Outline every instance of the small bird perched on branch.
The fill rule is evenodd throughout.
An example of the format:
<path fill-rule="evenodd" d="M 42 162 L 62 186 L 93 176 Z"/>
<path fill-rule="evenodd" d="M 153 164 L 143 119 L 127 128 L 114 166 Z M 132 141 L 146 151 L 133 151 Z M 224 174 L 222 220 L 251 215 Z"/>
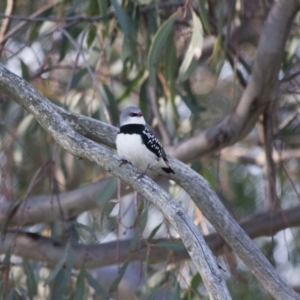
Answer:
<path fill-rule="evenodd" d="M 130 106 L 123 110 L 120 116 L 120 129 L 117 135 L 116 142 L 118 155 L 123 159 L 122 163 L 127 161 L 140 168 L 145 171 L 140 175 L 143 176 L 149 168 L 156 165 L 161 167 L 166 173 L 175 173 L 170 167 L 164 150 L 160 142 L 156 137 L 154 133 L 146 123 L 142 113 L 140 109 L 134 106 Z"/>

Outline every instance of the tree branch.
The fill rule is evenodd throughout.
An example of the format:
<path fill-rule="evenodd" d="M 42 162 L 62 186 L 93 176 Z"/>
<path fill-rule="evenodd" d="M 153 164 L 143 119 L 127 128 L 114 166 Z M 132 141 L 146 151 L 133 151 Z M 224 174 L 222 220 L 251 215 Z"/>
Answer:
<path fill-rule="evenodd" d="M 140 180 L 136 180 L 137 169 L 130 165 L 119 168 L 120 160 L 105 148 L 83 137 L 72 130 L 64 121 L 61 115 L 57 113 L 47 99 L 34 90 L 32 86 L 22 79 L 0 66 L 0 88 L 34 115 L 37 120 L 55 139 L 60 145 L 76 156 L 86 158 L 97 163 L 114 175 L 119 177 L 139 192 L 147 199 L 156 205 L 179 233 L 185 245 L 203 278 L 211 295 L 215 288 L 221 288 L 224 293 L 223 280 L 216 264 L 198 230 L 184 212 L 165 191 L 160 188 L 149 178 L 145 177 Z M 181 162 L 169 157 L 169 161 L 176 174 L 172 175 L 167 175 L 160 171 L 158 173 L 172 179 L 185 189 L 206 217 L 236 253 L 271 294 L 277 299 L 297 299 L 295 292 L 287 285 L 282 280 L 274 269 L 226 210 L 216 195 L 210 188 L 207 182 L 198 174 Z M 217 299 L 217 293 L 212 299 Z"/>
<path fill-rule="evenodd" d="M 283 48 L 292 18 L 299 8 L 299 2 L 294 0 L 276 2 L 266 23 L 260 43 L 252 77 L 243 96 L 234 113 L 220 124 L 189 140 L 188 150 L 180 145 L 174 151 L 179 159 L 187 150 L 191 153 L 188 159 L 190 160 L 209 151 L 215 151 L 226 145 L 233 143 L 249 132 L 259 115 L 272 98 L 273 89 L 277 81 L 277 76 L 281 61 Z M 108 171 L 124 180 L 151 201 L 157 205 L 179 233 L 197 266 L 204 262 L 198 259 L 197 252 L 201 247 L 200 239 L 197 235 L 197 231 L 189 219 L 185 219 L 184 214 L 180 207 L 173 203 L 169 195 L 160 189 L 147 177 L 139 181 L 135 180 L 136 169 L 130 166 L 119 168 L 117 158 L 108 151 L 92 142 L 87 140 L 71 131 L 58 113 L 53 110 L 51 105 L 30 86 L 27 91 L 26 83 L 10 73 L 1 68 L 0 79 L 0 87 L 13 98 L 29 110 L 41 124 L 55 139 L 59 144 L 70 152 L 77 156 L 86 158 L 96 162 L 101 165 Z M 298 295 L 286 285 L 266 259 L 236 223 L 225 209 L 215 194 L 201 176 L 180 162 L 170 158 L 171 166 L 175 169 L 176 175 L 166 176 L 175 181 L 187 191 L 206 217 L 270 293 L 277 299 L 300 299 Z M 214 275 L 209 271 L 212 280 L 205 280 L 206 284 L 213 282 L 213 278 L 220 280 L 214 268 Z M 193 233 L 187 237 L 191 229 Z M 208 259 L 203 254 L 202 259 Z"/>
<path fill-rule="evenodd" d="M 275 3 L 265 23 L 259 44 L 251 78 L 235 110 L 219 124 L 204 131 L 181 143 L 169 152 L 172 155 L 183 161 L 190 161 L 202 155 L 215 152 L 243 138 L 251 130 L 258 119 L 259 115 L 264 111 L 266 107 L 274 98 L 274 88 L 278 81 L 278 74 L 282 60 L 282 56 L 286 40 L 293 19 L 298 10 L 300 5 L 298 0 L 290 0 L 286 1 L 282 0 Z M 188 158 L 186 153 L 189 153 Z"/>
<path fill-rule="evenodd" d="M 158 207 L 158 208 L 179 234 L 183 242 L 198 270 L 201 275 L 209 295 L 211 299 L 231 299 L 224 280 L 213 255 L 204 240 L 198 229 L 180 206 L 175 202 L 169 194 L 157 185 L 147 176 L 137 179 L 138 170 L 130 164 L 120 167 L 120 159 L 105 147 L 101 146 L 77 133 L 67 124 L 59 113 L 54 110 L 49 100 L 42 96 L 29 84 L 0 65 L 0 89 L 27 109 L 36 119 L 47 132 L 51 134 L 58 144 L 77 157 L 85 158 L 102 166 L 105 170 L 118 177 L 130 185 L 144 197 Z"/>
<path fill-rule="evenodd" d="M 175 249 L 168 251 L 159 245 L 170 240 L 167 239 L 157 239 L 146 242 L 141 239 L 137 244 L 140 246 L 136 249 L 132 249 L 132 240 L 127 240 L 98 244 L 85 245 L 81 244 L 72 245 L 74 260 L 74 268 L 81 268 L 84 263 L 86 268 L 101 267 L 124 262 L 129 259 L 132 261 L 137 260 L 143 260 L 147 259 L 159 262 L 170 259 L 170 251 L 172 252 L 171 259 L 176 262 L 190 258 L 188 253 L 185 249 L 181 250 Z M 41 261 L 55 265 L 59 261 L 66 246 L 66 244 L 53 239 L 34 234 L 17 231 L 9 230 L 6 235 L 4 240 L 0 240 L 0 255 L 9 251 L 13 254 L 29 259 Z M 300 225 L 300 205 L 287 210 L 276 209 L 276 211 L 260 213 L 241 221 L 240 225 L 252 239 L 263 235 L 270 236 L 283 229 Z M 215 255 L 223 254 L 225 243 L 218 233 L 213 233 L 204 237 L 206 242 Z"/>

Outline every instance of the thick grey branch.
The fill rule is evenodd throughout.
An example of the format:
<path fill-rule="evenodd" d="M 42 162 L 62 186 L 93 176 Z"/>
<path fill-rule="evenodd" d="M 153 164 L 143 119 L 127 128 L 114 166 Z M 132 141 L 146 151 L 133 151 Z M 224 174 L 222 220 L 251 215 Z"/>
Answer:
<path fill-rule="evenodd" d="M 257 54 L 251 78 L 243 95 L 234 112 L 225 118 L 223 122 L 214 127 L 208 129 L 183 142 L 169 152 L 172 155 L 183 161 L 190 161 L 202 155 L 214 152 L 234 143 L 244 137 L 253 127 L 259 116 L 265 109 L 267 104 L 274 100 L 274 89 L 278 81 L 278 76 L 285 44 L 292 21 L 299 8 L 300 4 L 298 0 L 282 0 L 275 3 L 265 23 L 257 51 Z"/>
<path fill-rule="evenodd" d="M 166 249 L 159 246 L 160 242 L 165 243 L 166 239 L 157 239 L 159 240 L 150 241 L 146 244 L 144 240 L 140 240 L 138 249 L 132 249 L 131 240 L 127 240 L 107 243 L 94 245 L 84 245 L 80 244 L 72 246 L 74 257 L 74 268 L 80 268 L 84 263 L 87 268 L 92 268 L 115 264 L 117 259 L 118 263 L 124 262 L 128 259 L 133 260 L 142 260 L 147 259 L 159 262 L 169 260 L 170 254 Z M 0 254 L 3 254 L 10 250 L 12 254 L 20 256 L 24 258 L 37 260 L 52 264 L 56 264 L 59 260 L 67 244 L 34 234 L 15 231 L 8 231 L 4 240 L 0 240 Z M 273 235 L 280 230 L 300 225 L 300 206 L 287 210 L 282 210 L 278 209 L 272 212 L 258 214 L 241 222 L 240 225 L 247 233 L 252 238 L 265 235 L 269 236 Z M 206 242 L 215 255 L 220 255 L 224 250 L 224 241 L 217 232 L 204 237 Z M 173 249 L 172 252 L 172 260 L 177 262 L 182 260 L 189 259 L 189 255 L 186 250 Z M 151 245 L 150 252 L 148 246 Z"/>
<path fill-rule="evenodd" d="M 46 98 L 42 96 L 30 85 L 25 81 L 7 70 L 0 64 L 0 88 L 13 99 L 24 106 L 27 110 L 33 114 L 36 119 L 52 136 L 56 142 L 75 156 L 85 158 L 100 165 L 107 171 L 120 178 L 130 185 L 144 197 L 156 205 L 179 234 L 192 259 L 201 275 L 211 299 L 231 299 L 224 280 L 213 255 L 204 240 L 198 229 L 180 206 L 173 200 L 169 194 L 153 182 L 149 177 L 137 178 L 139 173 L 136 168 L 128 164 L 120 168 L 120 159 L 105 147 L 101 146 L 77 133 L 69 126 Z"/>
<path fill-rule="evenodd" d="M 16 226 L 25 226 L 40 223 L 46 223 L 53 222 L 57 220 L 69 220 L 76 217 L 83 212 L 97 207 L 97 199 L 108 183 L 110 182 L 111 178 L 106 178 L 92 184 L 64 193 L 56 195 L 42 195 L 29 198 L 24 201 L 4 202 L 3 200 L 0 204 L 0 224 L 7 223 L 7 227 Z M 18 209 L 14 210 L 12 209 L 18 205 Z"/>
<path fill-rule="evenodd" d="M 265 25 L 264 32 L 261 38 L 252 77 L 243 96 L 234 113 L 217 126 L 208 130 L 176 148 L 173 153 L 179 158 L 183 155 L 188 151 L 190 160 L 202 154 L 217 150 L 226 145 L 231 144 L 245 135 L 252 128 L 258 117 L 272 98 L 281 61 L 283 48 L 292 18 L 299 8 L 299 2 L 294 0 L 276 2 Z M 197 230 L 189 219 L 186 219 L 184 214 L 180 207 L 173 203 L 169 195 L 160 189 L 147 177 L 139 181 L 135 180 L 136 169 L 129 166 L 118 168 L 118 159 L 108 151 L 74 133 L 64 122 L 60 114 L 54 111 L 49 103 L 23 81 L 2 69 L 0 77 L 0 87 L 30 111 L 46 130 L 52 134 L 56 141 L 74 155 L 92 160 L 101 165 L 108 171 L 124 180 L 151 201 L 157 205 L 179 233 L 197 266 L 201 265 L 208 257 L 204 254 L 201 259 L 197 254 L 201 247 L 200 239 L 197 235 Z M 171 166 L 175 169 L 176 175 L 169 176 L 186 190 L 204 214 L 231 247 L 265 287 L 276 299 L 300 299 L 298 295 L 282 281 L 274 269 L 222 205 L 218 198 L 201 176 L 180 162 L 170 158 Z M 209 292 L 213 286 L 208 285 L 220 279 L 215 270 L 211 273 L 201 273 L 207 285 Z M 210 261 L 211 265 L 215 266 L 214 262 Z"/>
<path fill-rule="evenodd" d="M 222 278 L 212 256 L 208 256 L 210 250 L 202 250 L 206 246 L 202 236 L 198 236 L 198 230 L 190 219 L 186 218 L 184 211 L 172 199 L 168 194 L 147 177 L 136 180 L 137 173 L 135 168 L 129 165 L 119 168 L 120 160 L 106 149 L 75 133 L 64 121 L 60 114 L 55 111 L 49 101 L 36 92 L 29 84 L 0 66 L 0 87 L 10 96 L 15 99 L 30 111 L 46 130 L 51 133 L 58 143 L 72 153 L 77 156 L 86 158 L 97 163 L 132 186 L 146 198 L 157 206 L 178 232 L 191 256 L 205 280 L 208 291 L 215 291 L 214 288 L 223 285 Z M 273 296 L 278 299 L 297 299 L 295 292 L 283 282 L 279 275 L 227 211 L 203 178 L 183 163 L 169 157 L 170 163 L 176 174 L 167 176 L 175 181 L 187 191 L 196 204 L 229 245 Z M 218 299 L 215 294 L 214 299 Z"/>

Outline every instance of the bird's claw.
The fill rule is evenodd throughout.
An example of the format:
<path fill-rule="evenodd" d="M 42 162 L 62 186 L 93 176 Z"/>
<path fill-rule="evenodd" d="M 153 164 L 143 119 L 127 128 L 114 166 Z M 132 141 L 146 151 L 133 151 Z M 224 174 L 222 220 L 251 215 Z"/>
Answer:
<path fill-rule="evenodd" d="M 145 175 L 145 172 L 141 173 L 137 178 L 137 180 L 138 180 L 142 179 Z"/>
<path fill-rule="evenodd" d="M 121 159 L 121 162 L 119 166 L 120 167 L 124 164 L 131 163 L 125 159 Z"/>

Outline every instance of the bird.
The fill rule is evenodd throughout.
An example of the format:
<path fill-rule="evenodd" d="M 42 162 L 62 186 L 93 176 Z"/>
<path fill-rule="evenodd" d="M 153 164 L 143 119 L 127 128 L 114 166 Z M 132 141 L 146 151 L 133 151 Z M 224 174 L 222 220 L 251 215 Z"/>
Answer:
<path fill-rule="evenodd" d="M 120 166 L 124 163 L 129 162 L 144 171 L 139 177 L 143 177 L 147 172 L 148 169 L 153 166 L 160 166 L 164 172 L 176 174 L 170 166 L 164 150 L 160 142 L 157 138 L 149 125 L 147 125 L 140 109 L 134 106 L 129 106 L 123 110 L 120 116 L 120 128 L 116 138 L 116 144 L 118 156 L 122 159 Z"/>

